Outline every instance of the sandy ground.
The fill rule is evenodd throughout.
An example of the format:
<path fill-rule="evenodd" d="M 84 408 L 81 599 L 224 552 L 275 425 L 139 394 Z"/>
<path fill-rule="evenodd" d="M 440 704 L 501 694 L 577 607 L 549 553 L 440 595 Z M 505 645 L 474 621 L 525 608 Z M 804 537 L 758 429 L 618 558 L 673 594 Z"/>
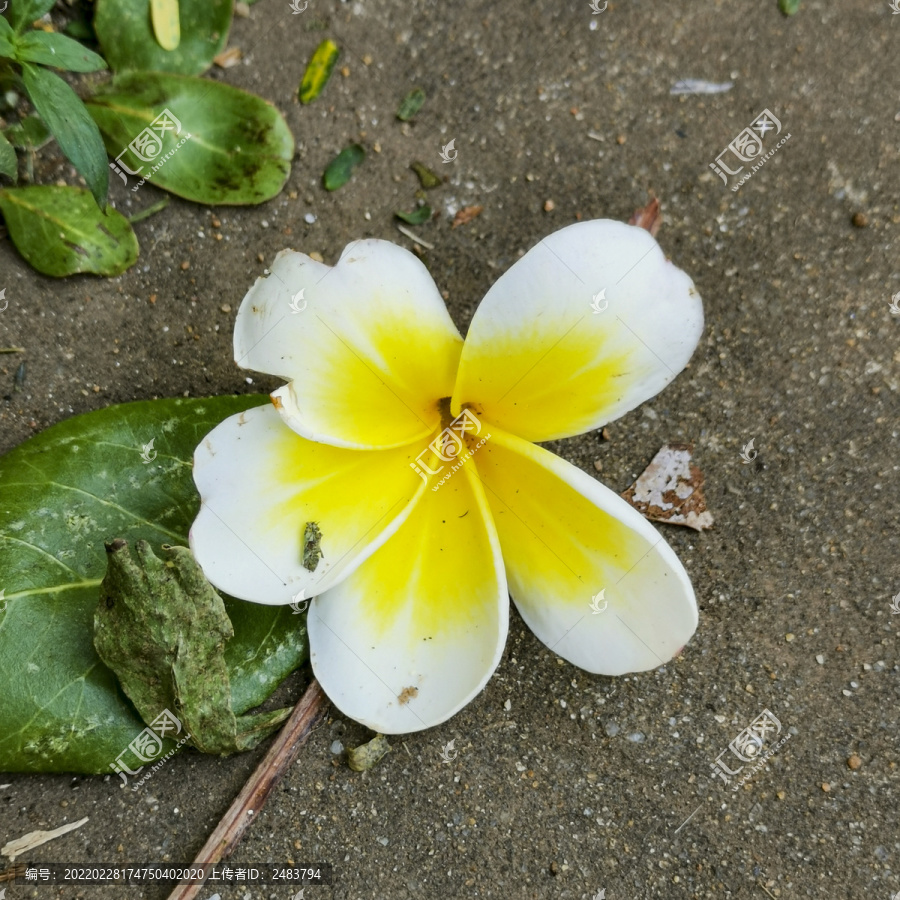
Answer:
<path fill-rule="evenodd" d="M 803 1 L 799 15 L 786 20 L 774 1 L 614 2 L 596 16 L 587 3 L 315 1 L 299 16 L 280 0 L 262 0 L 232 30 L 244 64 L 211 76 L 261 94 L 284 111 L 299 146 L 285 193 L 262 207 L 211 210 L 179 201 L 137 226 L 142 258 L 121 278 L 50 280 L 29 271 L 7 239 L 0 243 L 0 267 L 9 305 L 0 315 L 0 346 L 25 346 L 25 356 L 0 356 L 0 451 L 73 414 L 132 399 L 271 390 L 278 382 L 238 370 L 231 360 L 231 327 L 242 295 L 283 246 L 320 253 L 331 263 L 351 239 L 372 235 L 413 245 L 394 228 L 393 210 L 412 207 L 417 181 L 408 164 L 418 158 L 450 179 L 429 198 L 444 215 L 416 231 L 434 246 L 424 257 L 463 332 L 487 287 L 540 237 L 579 218 L 626 218 L 653 193 L 661 199 L 665 220 L 658 239 L 674 261 L 692 275 L 705 303 L 707 329 L 690 366 L 661 396 L 599 433 L 557 443 L 552 448 L 617 491 L 625 490 L 665 441 L 693 441 L 716 525 L 705 534 L 661 526 L 693 577 L 701 608 L 700 628 L 679 659 L 656 671 L 619 679 L 585 675 L 543 647 L 515 614 L 503 663 L 483 694 L 443 727 L 393 740 L 394 751 L 368 774 L 354 774 L 332 752 L 333 740 L 352 745 L 367 733 L 335 712 L 317 731 L 232 858 L 234 866 L 263 861 L 334 864 L 334 885 L 306 889 L 306 898 L 598 898 L 866 898 L 888 900 L 900 889 L 900 805 L 898 797 L 900 662 L 890 598 L 900 591 L 897 452 L 900 319 L 888 306 L 900 283 L 894 239 L 900 225 L 896 59 L 900 25 L 886 2 Z M 87 826 L 34 852 L 35 861 L 189 863 L 262 755 L 259 751 L 224 761 L 188 753 L 172 760 L 136 794 L 111 777 L 5 776 L 0 794 L 0 841 L 90 815 Z M 766 708 L 776 715 L 789 741 L 736 793 L 710 771 L 717 755 Z M 791 137 L 750 181 L 732 193 L 709 164 L 765 108 Z M 336 73 L 322 98 L 307 108 L 294 101 L 306 60 L 324 35 L 339 43 L 348 75 Z M 371 151 L 351 183 L 332 195 L 322 189 L 319 176 L 335 152 L 354 139 Z M 164 898 L 162 888 L 12 888 L 6 897 Z M 416 123 L 403 126 L 393 116 L 398 100 L 416 84 L 429 95 Z M 725 94 L 676 96 L 669 90 L 682 77 L 735 83 Z M 292 897 L 288 887 L 223 889 L 223 900 Z M 129 215 L 161 196 L 151 185 L 114 201 Z M 471 203 L 485 206 L 473 223 L 451 230 L 452 212 Z M 67 175 L 69 166 L 47 154 L 43 180 Z M 437 154 L 452 137 L 459 156 L 446 166 Z M 760 455 L 746 466 L 739 451 L 752 437 Z M 299 672 L 282 690 L 296 698 L 307 676 Z M 445 764 L 439 752 L 452 738 L 459 756 Z M 25 387 L 13 391 L 14 372 L 26 360 Z"/>

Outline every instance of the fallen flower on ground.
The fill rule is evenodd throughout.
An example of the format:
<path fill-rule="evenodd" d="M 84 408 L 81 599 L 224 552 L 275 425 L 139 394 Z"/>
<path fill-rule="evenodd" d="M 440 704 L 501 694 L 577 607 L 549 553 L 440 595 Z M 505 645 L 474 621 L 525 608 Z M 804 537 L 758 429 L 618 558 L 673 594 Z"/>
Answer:
<path fill-rule="evenodd" d="M 235 326 L 235 360 L 244 368 L 279 376 L 288 382 L 272 394 L 273 405 L 250 409 L 223 422 L 202 440 L 195 454 L 194 475 L 203 504 L 191 531 L 191 546 L 209 581 L 234 596 L 259 603 L 284 604 L 311 598 L 307 619 L 312 667 L 328 697 L 347 715 L 385 735 L 419 730 L 443 722 L 479 694 L 498 665 L 507 637 L 510 595 L 526 624 L 551 651 L 589 672 L 616 675 L 656 668 L 674 656 L 697 628 L 697 606 L 688 576 L 674 552 L 641 514 L 590 475 L 537 445 L 602 427 L 658 393 L 685 367 L 703 331 L 702 303 L 689 277 L 670 262 L 646 229 L 600 219 L 568 226 L 544 239 L 506 272 L 483 298 L 463 342 L 426 267 L 413 254 L 389 242 L 362 239 L 349 245 L 333 268 L 295 251 L 284 251 L 244 298 Z M 302 289 L 308 306 L 293 315 L 291 299 Z M 598 615 L 591 599 L 603 590 L 606 605 Z"/>

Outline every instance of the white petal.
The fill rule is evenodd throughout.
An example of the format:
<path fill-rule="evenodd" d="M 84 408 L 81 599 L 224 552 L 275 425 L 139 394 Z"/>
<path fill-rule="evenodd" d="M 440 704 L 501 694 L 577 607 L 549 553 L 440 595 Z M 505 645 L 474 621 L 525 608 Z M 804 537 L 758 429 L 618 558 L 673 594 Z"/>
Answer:
<path fill-rule="evenodd" d="M 462 341 L 425 266 L 407 250 L 386 241 L 363 240 L 348 244 L 336 266 L 329 267 L 293 250 L 279 253 L 268 277 L 259 279 L 243 300 L 235 325 L 234 356 L 241 367 L 284 377 L 289 383 L 272 394 L 286 422 L 303 437 L 340 446 L 372 449 L 398 446 L 428 436 L 440 420 L 437 402 L 452 392 Z"/>
<path fill-rule="evenodd" d="M 533 441 L 545 441 L 584 432 L 617 418 L 659 392 L 684 368 L 699 340 L 703 323 L 701 300 L 689 277 L 665 258 L 658 244 L 646 230 L 607 219 L 571 225 L 545 238 L 507 271 L 491 288 L 476 311 L 465 342 L 452 408 L 455 415 L 464 403 L 471 403 L 485 418 L 505 430 Z"/>
<path fill-rule="evenodd" d="M 266 403 L 225 420 L 204 438 L 194 453 L 194 479 L 201 495 L 201 509 L 190 531 L 190 545 L 206 576 L 215 586 L 233 596 L 265 604 L 283 604 L 308 599 L 332 586 L 363 560 L 396 530 L 426 486 L 409 466 L 419 448 L 361 452 L 308 441 L 289 429 L 272 406 Z M 312 522 L 320 529 L 322 558 L 303 557 L 306 526 Z"/>
<path fill-rule="evenodd" d="M 479 694 L 498 665 L 507 636 L 509 599 L 499 547 L 484 496 L 470 461 L 435 491 L 428 489 L 399 531 L 343 582 L 313 601 L 308 617 L 312 667 L 326 694 L 344 714 L 383 734 L 404 733 L 431 727 L 450 717 Z"/>
<path fill-rule="evenodd" d="M 581 470 L 545 450 L 490 426 L 492 437 L 478 453 L 477 463 L 497 526 L 512 597 L 525 622 L 551 650 L 585 670 L 608 676 L 657 668 L 676 655 L 697 628 L 698 612 L 690 580 L 678 558 L 655 528 L 620 497 Z"/>

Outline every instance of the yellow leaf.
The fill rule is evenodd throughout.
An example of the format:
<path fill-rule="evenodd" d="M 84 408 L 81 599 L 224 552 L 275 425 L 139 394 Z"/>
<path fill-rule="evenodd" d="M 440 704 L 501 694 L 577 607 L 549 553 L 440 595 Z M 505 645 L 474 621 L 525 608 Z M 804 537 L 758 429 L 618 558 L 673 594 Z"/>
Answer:
<path fill-rule="evenodd" d="M 177 0 L 151 0 L 151 19 L 156 40 L 163 49 L 170 51 L 174 50 L 179 46 L 180 38 L 179 5 Z"/>
<path fill-rule="evenodd" d="M 340 52 L 336 44 L 329 39 L 325 39 L 317 48 L 308 65 L 299 89 L 299 99 L 302 104 L 307 104 L 319 96 L 327 83 Z"/>

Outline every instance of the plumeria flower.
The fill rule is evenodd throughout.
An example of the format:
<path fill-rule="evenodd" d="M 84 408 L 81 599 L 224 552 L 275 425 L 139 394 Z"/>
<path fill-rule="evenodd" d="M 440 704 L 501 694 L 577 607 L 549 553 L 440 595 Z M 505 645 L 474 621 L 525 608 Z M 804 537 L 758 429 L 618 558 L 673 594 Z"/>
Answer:
<path fill-rule="evenodd" d="M 237 316 L 233 348 L 239 366 L 286 379 L 267 404 L 222 421 L 197 447 L 193 470 L 203 504 L 191 532 L 191 547 L 210 581 L 228 594 L 260 604 L 283 604 L 312 597 L 307 620 L 312 668 L 327 695 L 343 713 L 381 733 L 404 733 L 433 726 L 451 717 L 482 690 L 499 663 L 507 637 L 510 597 L 534 634 L 555 653 L 592 674 L 618 675 L 656 668 L 672 658 L 694 633 L 699 615 L 689 578 L 673 550 L 639 513 L 595 478 L 538 445 L 601 427 L 658 393 L 687 363 L 702 333 L 702 304 L 689 276 L 670 263 L 646 229 L 600 219 L 570 226 L 548 236 L 503 274 L 482 300 L 463 342 L 426 268 L 413 254 L 389 242 L 362 239 L 349 245 L 333 268 L 295 251 L 283 251 L 245 297 Z M 290 301 L 302 289 L 308 307 L 292 315 Z M 605 606 L 591 602 L 602 591 Z"/>

